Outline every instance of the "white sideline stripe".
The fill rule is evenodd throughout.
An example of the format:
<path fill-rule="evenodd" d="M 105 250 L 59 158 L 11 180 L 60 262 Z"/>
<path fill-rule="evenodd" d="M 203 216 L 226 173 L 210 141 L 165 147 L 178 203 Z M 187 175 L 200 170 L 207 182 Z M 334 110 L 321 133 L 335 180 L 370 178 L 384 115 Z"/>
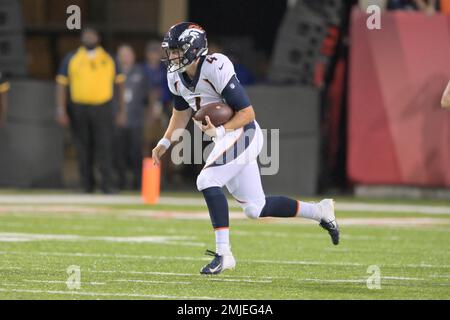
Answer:
<path fill-rule="evenodd" d="M 0 195 L 0 203 L 7 204 L 61 204 L 67 205 L 68 204 L 141 204 L 143 203 L 140 196 L 123 195 L 83 195 L 71 194 L 49 195 L 39 194 L 21 195 L 16 194 L 12 195 Z"/>
<path fill-rule="evenodd" d="M 166 284 L 192 284 L 192 282 L 187 282 L 165 281 L 155 281 L 151 280 L 131 279 L 119 279 L 113 281 L 118 282 L 130 282 L 145 283 Z M 240 279 L 231 279 L 211 278 L 207 278 L 207 281 L 212 281 L 235 282 L 239 282 L 260 283 L 272 283 L 272 281 L 270 280 L 262 280 Z"/>
<path fill-rule="evenodd" d="M 180 276 L 193 276 L 200 277 L 200 274 L 177 273 L 165 272 L 160 272 L 144 271 L 140 271 L 120 270 L 88 270 L 85 272 L 94 273 L 122 273 L 129 274 L 150 275 L 159 275 Z"/>
<path fill-rule="evenodd" d="M 144 271 L 135 271 L 113 270 L 88 270 L 84 272 L 93 273 L 118 273 L 146 275 L 158 275 L 167 276 L 190 277 L 194 277 L 204 280 L 205 276 L 198 273 L 193 274 L 183 273 L 160 272 Z M 265 276 L 236 276 L 220 274 L 221 279 L 222 278 L 257 279 L 288 279 L 288 277 L 275 276 L 271 277 Z"/>
<path fill-rule="evenodd" d="M 48 284 L 57 283 L 61 283 L 66 284 L 67 282 L 68 281 L 52 280 L 39 280 L 27 279 L 23 279 L 24 282 L 39 283 L 50 283 Z M 85 284 L 94 285 L 106 285 L 106 283 L 104 282 L 86 282 L 80 281 L 81 285 Z"/>
<path fill-rule="evenodd" d="M 215 278 L 211 278 L 207 280 L 209 281 L 226 282 L 232 282 L 249 283 L 272 283 L 272 281 L 270 280 L 259 280 L 241 279 L 225 279 Z"/>
<path fill-rule="evenodd" d="M 116 279 L 118 280 L 113 280 L 113 282 L 125 282 L 142 283 L 161 284 L 192 284 L 192 282 L 173 281 L 162 281 L 150 280 L 132 279 Z"/>
<path fill-rule="evenodd" d="M 18 242 L 41 241 L 99 241 L 125 243 L 151 243 L 172 245 L 191 246 L 204 246 L 204 244 L 199 242 L 190 242 L 185 240 L 192 239 L 192 237 L 170 236 L 141 236 L 125 237 L 103 236 L 86 236 L 62 234 L 45 234 L 23 233 L 16 233 L 0 232 L 0 242 Z"/>
<path fill-rule="evenodd" d="M 160 281 L 133 279 L 119 279 L 117 280 L 112 280 L 112 282 L 129 282 L 144 283 L 165 284 L 191 284 L 192 282 L 167 281 Z M 66 285 L 67 281 L 55 280 L 39 280 L 25 279 L 22 281 L 26 282 L 39 283 L 50 283 L 48 284 L 57 283 L 62 283 Z M 105 285 L 108 283 L 106 282 L 85 282 L 81 281 L 81 285 L 85 284 L 94 285 Z"/>
<path fill-rule="evenodd" d="M 359 217 L 355 218 L 345 217 L 347 218 L 338 218 L 338 223 L 342 226 L 358 226 L 362 225 L 381 226 L 402 226 L 400 227 L 423 225 L 450 225 L 450 218 L 445 218 L 428 217 L 424 218 L 398 217 L 366 218 Z M 128 211 L 123 211 L 123 215 L 117 217 L 116 219 L 121 219 L 128 220 L 132 217 L 157 218 L 166 219 L 193 220 L 210 220 L 209 212 L 205 211 L 195 212 L 189 211 L 185 212 L 181 211 L 151 210 Z M 312 225 L 317 223 L 316 221 L 308 219 L 287 219 L 271 217 L 266 217 L 263 221 L 282 224 L 308 224 Z M 239 212 L 230 212 L 229 215 L 230 219 L 235 220 L 248 220 L 248 218 L 243 214 Z"/>
<path fill-rule="evenodd" d="M 381 226 L 398 227 L 437 226 L 446 226 L 450 225 L 450 218 L 440 218 L 432 217 L 422 218 L 401 217 L 365 218 L 338 218 L 338 223 L 342 226 Z M 207 211 L 194 212 L 190 211 L 185 212 L 181 211 L 153 210 L 124 210 L 114 216 L 115 220 L 128 220 L 142 217 L 147 218 L 173 219 L 182 220 L 211 220 Z M 264 218 L 264 221 L 279 224 L 299 224 L 312 225 L 318 223 L 308 219 L 291 219 L 271 218 Z M 239 212 L 229 212 L 230 219 L 235 220 L 248 220 L 245 215 Z M 76 216 L 71 216 L 57 215 L 58 219 L 69 219 L 73 220 Z M 202 245 L 184 242 L 187 246 L 201 246 Z M 95 214 L 90 214 L 87 217 L 93 218 Z M 22 216 L 29 216 L 28 213 Z M 5 211 L 6 215 L 9 212 Z"/>
<path fill-rule="evenodd" d="M 319 239 L 323 239 L 323 233 L 309 233 L 303 232 L 293 235 L 285 233 L 279 232 L 261 231 L 263 232 L 253 231 L 247 231 L 233 230 L 233 236 L 251 236 L 255 235 L 269 237 L 273 237 L 288 238 L 292 239 L 294 235 L 297 238 L 306 238 Z M 367 236 L 361 236 L 345 235 L 345 234 L 340 236 L 341 239 L 354 240 L 360 240 L 365 241 L 378 240 L 382 239 L 384 240 L 397 241 L 401 239 L 400 237 L 396 236 L 383 237 Z"/>
<path fill-rule="evenodd" d="M 304 279 L 294 279 L 299 282 L 308 281 L 314 282 L 329 283 L 367 283 L 367 279 L 325 279 L 311 278 L 308 278 Z M 384 276 L 380 278 L 382 279 L 380 280 L 389 280 L 410 281 L 428 281 L 431 279 L 419 278 L 402 277 L 392 276 Z M 449 284 L 443 283 L 445 284 L 439 284 L 442 285 L 446 286 Z"/>
<path fill-rule="evenodd" d="M 219 278 L 213 278 L 205 277 L 199 274 L 176 273 L 166 272 L 137 271 L 113 270 L 83 270 L 83 272 L 90 273 L 101 273 L 116 274 L 114 273 L 126 274 L 175 276 L 195 277 L 199 279 L 210 281 L 236 282 L 265 283 L 272 283 L 272 280 L 277 279 L 288 279 L 301 282 L 302 281 L 343 282 L 354 282 L 367 281 L 367 279 L 325 279 L 311 278 L 301 279 L 283 276 L 274 276 L 270 277 L 266 276 L 240 276 L 221 274 Z M 105 282 L 90 282 L 90 284 L 97 285 L 103 285 L 107 282 L 125 282 L 148 283 L 173 284 L 192 284 L 192 282 L 178 281 L 146 280 L 140 279 L 120 279 L 116 280 L 109 280 Z M 428 278 L 419 278 L 396 276 L 382 276 L 381 279 L 388 280 L 413 281 L 428 281 L 434 278 L 448 278 L 450 275 L 438 275 L 434 274 L 432 275 L 428 275 Z M 64 281 L 56 281 L 28 280 L 26 279 L 22 281 L 31 282 L 56 283 L 67 283 Z M 44 268 L 28 268 L 27 270 L 48 270 Z M 24 269 L 20 267 L 9 267 L 16 269 Z M 15 285 L 8 283 L 2 283 L 2 285 Z M 265 279 L 263 280 L 250 280 L 252 279 Z M 441 284 L 445 286 L 449 284 Z"/>
<path fill-rule="evenodd" d="M 298 279 L 297 281 L 301 282 L 305 281 L 308 282 L 312 282 L 331 283 L 365 283 L 368 281 L 365 279 L 323 279 L 311 278 L 307 278 L 305 279 Z"/>
<path fill-rule="evenodd" d="M 137 271 L 109 270 L 84 270 L 83 268 L 83 272 L 94 273 L 124 273 L 128 274 L 151 275 L 158 275 L 179 276 L 196 277 L 204 279 L 205 277 L 199 274 L 176 273 L 164 272 L 141 271 Z M 249 279 L 253 278 L 266 279 L 288 279 L 288 277 L 276 276 L 268 277 L 270 276 L 239 276 L 223 275 L 223 274 L 219 277 L 236 278 L 242 278 Z M 4 269 L 21 270 L 25 269 L 22 267 L 0 267 L 0 270 Z M 44 268 L 27 268 L 27 270 L 31 270 L 48 271 Z M 1 251 L 0 254 L 4 254 Z"/>
<path fill-rule="evenodd" d="M 14 292 L 19 293 L 39 293 L 61 295 L 71 295 L 90 296 L 99 297 L 97 296 L 112 297 L 127 297 L 144 298 L 167 299 L 195 299 L 216 300 L 221 299 L 216 297 L 198 296 L 200 297 L 192 296 L 185 296 L 163 295 L 139 294 L 115 293 L 97 292 L 75 291 L 67 291 L 45 290 L 38 290 L 16 289 L 12 289 L 0 288 L 0 292 L 5 292 L 10 293 Z"/>
<path fill-rule="evenodd" d="M 111 209 L 103 207 L 98 207 L 75 205 L 50 205 L 50 206 L 42 204 L 32 205 L 19 203 L 15 203 L 15 205 L 11 205 L 5 206 L 0 208 L 0 212 L 6 212 L 13 213 L 20 212 L 39 213 L 54 213 L 63 214 L 68 213 L 89 214 L 93 214 L 110 213 Z"/>
<path fill-rule="evenodd" d="M 151 260 L 175 260 L 198 261 L 200 260 L 205 261 L 209 261 L 210 259 L 206 257 L 204 258 L 190 257 L 170 256 L 153 256 L 141 255 L 110 254 L 78 253 L 47 252 L 28 252 L 26 253 L 10 251 L 0 251 L 0 254 L 35 254 L 45 256 L 66 256 L 89 257 L 114 258 L 140 259 Z M 362 266 L 365 264 L 355 263 L 338 262 L 336 263 L 321 262 L 311 261 L 294 261 L 272 260 L 252 260 L 244 259 L 240 262 L 256 263 L 267 264 L 308 265 L 325 265 L 348 266 Z"/>
<path fill-rule="evenodd" d="M 65 205 L 74 204 L 78 205 L 83 204 L 102 204 L 106 205 L 117 204 L 143 204 L 142 198 L 138 195 L 86 195 L 68 194 L 46 195 L 39 194 L 19 195 L 10 194 L 8 195 L 0 195 L 0 204 L 61 204 Z M 336 203 L 336 211 L 356 211 L 377 212 L 418 213 L 434 215 L 445 214 L 450 214 L 450 206 L 444 206 L 417 205 L 403 204 L 379 204 L 359 202 L 342 202 L 340 201 Z M 182 197 L 170 197 L 164 196 L 160 198 L 159 204 L 186 206 L 205 206 L 205 202 L 202 198 Z M 229 207 L 237 208 L 240 206 L 234 201 L 229 201 Z"/>
<path fill-rule="evenodd" d="M 210 259 L 206 257 L 205 258 L 176 256 L 159 256 L 137 255 L 113 254 L 78 253 L 50 252 L 29 252 L 7 251 L 0 251 L 0 254 L 9 255 L 7 254 L 28 255 L 54 256 L 89 257 L 110 258 L 114 258 L 157 260 L 176 260 L 197 261 L 201 260 L 205 261 L 209 261 Z M 324 262 L 312 261 L 292 260 L 288 261 L 280 260 L 271 260 L 249 259 L 243 259 L 239 262 L 269 264 L 306 265 L 316 265 L 345 266 L 367 266 L 367 264 L 347 262 Z M 400 267 L 423 268 L 450 268 L 450 265 L 413 264 L 380 264 L 380 266 L 387 267 Z"/>
<path fill-rule="evenodd" d="M 382 276 L 381 279 L 396 280 L 402 280 L 419 281 L 424 281 L 429 279 L 419 278 L 404 277 L 394 276 Z"/>
<path fill-rule="evenodd" d="M 444 206 L 431 206 L 419 205 L 397 204 L 386 204 L 360 203 L 356 203 L 336 202 L 336 211 L 353 211 L 376 212 L 385 212 L 408 213 L 418 213 L 435 215 L 444 214 L 450 214 L 450 207 Z"/>
<path fill-rule="evenodd" d="M 295 261 L 275 260 L 241 260 L 239 261 L 251 263 L 270 264 L 276 264 L 297 265 L 323 265 L 344 266 L 362 266 L 365 265 L 360 263 L 338 262 L 327 262 L 305 261 L 299 261 L 293 260 Z"/>
<path fill-rule="evenodd" d="M 208 211 L 186 211 L 152 210 L 135 210 L 133 211 L 127 210 L 123 212 L 123 216 L 119 216 L 118 218 L 125 219 L 128 217 L 160 218 L 165 219 L 196 220 L 208 220 L 210 219 Z M 229 218 L 235 220 L 249 220 L 243 213 L 237 212 L 229 212 Z M 300 219 L 297 221 L 301 221 Z"/>
<path fill-rule="evenodd" d="M 252 282 L 271 283 L 275 279 L 291 279 L 290 277 L 282 276 L 243 276 L 225 275 L 221 274 L 219 278 L 206 278 L 207 280 L 212 281 L 248 282 Z M 195 277 L 205 279 L 205 277 L 198 274 L 177 273 L 165 272 L 137 271 L 108 270 L 84 270 L 84 272 L 91 273 L 123 273 L 128 274 L 151 275 L 176 276 L 180 276 Z M 193 282 L 158 281 L 135 279 L 119 279 L 112 281 L 119 282 L 138 282 L 161 283 L 186 284 L 190 284 Z M 381 279 L 390 280 L 424 281 L 431 280 L 424 278 L 405 277 L 397 276 L 382 276 Z M 429 278 L 450 278 L 450 275 L 428 275 Z M 25 280 L 24 281 L 41 282 L 45 282 L 47 281 L 31 280 Z M 99 283 L 93 282 L 90 284 L 106 284 L 102 282 Z M 67 283 L 64 281 L 53 281 L 56 283 L 60 282 L 63 283 Z M 256 281 L 250 279 L 266 279 Z M 298 280 L 312 280 L 307 278 L 308 279 L 295 279 Z M 16 268 L 20 270 L 24 268 Z M 38 270 L 44 270 L 43 268 Z"/>
<path fill-rule="evenodd" d="M 309 278 L 304 279 L 295 279 L 295 281 L 301 282 L 308 281 L 328 283 L 366 283 L 368 279 L 327 279 Z M 246 279 L 208 278 L 207 281 L 227 282 L 250 283 L 272 283 L 272 280 L 256 280 Z M 157 281 L 139 280 L 135 280 L 122 279 L 114 281 L 132 282 L 153 283 L 171 284 L 169 283 L 180 284 L 191 284 L 191 282 L 173 282 Z M 382 280 L 394 280 L 417 281 L 427 281 L 430 279 L 420 278 L 401 277 L 391 276 L 387 276 L 385 277 L 381 277 Z M 290 279 L 287 277 L 282 277 L 285 279 Z"/>

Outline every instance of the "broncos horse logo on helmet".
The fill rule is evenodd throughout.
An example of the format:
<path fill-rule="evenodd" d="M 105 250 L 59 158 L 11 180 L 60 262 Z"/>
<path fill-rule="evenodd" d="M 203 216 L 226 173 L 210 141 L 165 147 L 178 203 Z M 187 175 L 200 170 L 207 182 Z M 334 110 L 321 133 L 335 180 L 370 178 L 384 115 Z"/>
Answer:
<path fill-rule="evenodd" d="M 191 44 L 197 39 L 199 39 L 202 33 L 204 33 L 205 32 L 195 28 L 189 28 L 191 29 L 187 29 L 180 35 L 179 40 L 180 41 L 184 41 L 188 40 Z"/>
<path fill-rule="evenodd" d="M 166 64 L 168 73 L 177 71 L 178 72 L 184 72 L 187 66 L 194 62 L 197 58 L 203 55 L 206 55 L 208 51 L 206 33 L 203 28 L 196 24 L 191 22 L 182 22 L 171 27 L 164 37 L 162 44 L 162 48 L 166 57 L 161 60 Z"/>

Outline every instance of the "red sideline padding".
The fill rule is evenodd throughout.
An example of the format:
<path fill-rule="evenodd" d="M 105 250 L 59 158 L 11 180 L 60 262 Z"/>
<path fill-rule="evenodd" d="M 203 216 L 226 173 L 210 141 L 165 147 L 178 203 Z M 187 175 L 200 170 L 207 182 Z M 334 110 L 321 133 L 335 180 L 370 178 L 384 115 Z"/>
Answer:
<path fill-rule="evenodd" d="M 420 13 L 399 11 L 382 13 L 381 22 L 382 30 L 369 30 L 366 26 L 367 14 L 357 9 L 353 9 L 351 25 L 351 40 L 349 86 L 348 139 L 348 173 L 350 181 L 360 184 L 383 184 L 429 186 L 450 186 L 450 112 L 441 109 L 440 100 L 447 83 L 450 79 L 450 17 L 442 15 L 426 16 Z"/>

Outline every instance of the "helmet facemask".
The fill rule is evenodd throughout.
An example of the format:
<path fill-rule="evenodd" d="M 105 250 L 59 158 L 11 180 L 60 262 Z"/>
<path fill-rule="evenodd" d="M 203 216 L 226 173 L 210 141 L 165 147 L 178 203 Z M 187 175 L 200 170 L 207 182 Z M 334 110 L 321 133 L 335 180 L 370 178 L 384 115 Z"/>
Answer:
<path fill-rule="evenodd" d="M 179 48 L 173 48 L 165 47 L 163 42 L 163 54 L 164 58 L 162 60 L 166 65 L 168 73 L 177 72 L 181 73 L 185 71 L 187 66 L 191 64 L 194 61 L 190 61 L 186 56 L 186 53 L 188 48 L 184 50 Z"/>
<path fill-rule="evenodd" d="M 175 41 L 170 38 L 170 33 L 167 35 L 162 43 L 162 47 L 164 54 L 162 61 L 166 64 L 168 73 L 177 72 L 181 73 L 185 71 L 187 67 L 197 60 L 201 56 L 207 54 L 207 40 L 203 30 L 198 28 L 188 28 L 183 31 L 181 35 L 177 37 Z M 203 35 L 203 42 L 198 43 L 198 39 Z"/>

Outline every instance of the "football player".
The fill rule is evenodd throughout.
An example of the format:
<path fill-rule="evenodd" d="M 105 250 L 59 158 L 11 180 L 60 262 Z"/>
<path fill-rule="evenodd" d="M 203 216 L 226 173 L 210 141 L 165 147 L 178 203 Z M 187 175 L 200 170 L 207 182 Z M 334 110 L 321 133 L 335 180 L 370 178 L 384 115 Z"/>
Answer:
<path fill-rule="evenodd" d="M 299 201 L 282 196 L 264 196 L 257 159 L 263 144 L 263 136 L 255 117 L 254 109 L 244 89 L 237 79 L 232 62 L 224 54 L 216 53 L 209 55 L 205 30 L 197 24 L 189 22 L 182 22 L 171 27 L 165 36 L 162 45 L 165 56 L 169 89 L 174 95 L 174 108 L 168 127 L 163 137 L 152 151 L 152 156 L 155 164 L 159 164 L 162 156 L 170 146 L 172 141 L 178 140 L 173 135 L 177 129 L 184 129 L 191 118 L 192 113 L 204 105 L 216 102 L 226 102 L 235 112 L 234 116 L 225 124 L 217 127 L 213 125 L 208 117 L 204 118 L 208 124 L 196 123 L 204 132 L 213 138 L 214 146 L 197 178 L 197 189 L 203 193 L 215 233 L 216 251 L 207 251 L 214 259 L 200 270 L 200 274 L 218 274 L 227 269 L 234 269 L 236 262 L 231 251 L 229 236 L 229 213 L 227 200 L 222 189 L 224 185 L 242 207 L 246 216 L 252 219 L 267 217 L 289 218 L 300 217 L 316 220 L 329 234 L 334 245 L 339 243 L 339 231 L 334 212 L 334 201 L 330 199 L 321 200 L 318 204 Z"/>

